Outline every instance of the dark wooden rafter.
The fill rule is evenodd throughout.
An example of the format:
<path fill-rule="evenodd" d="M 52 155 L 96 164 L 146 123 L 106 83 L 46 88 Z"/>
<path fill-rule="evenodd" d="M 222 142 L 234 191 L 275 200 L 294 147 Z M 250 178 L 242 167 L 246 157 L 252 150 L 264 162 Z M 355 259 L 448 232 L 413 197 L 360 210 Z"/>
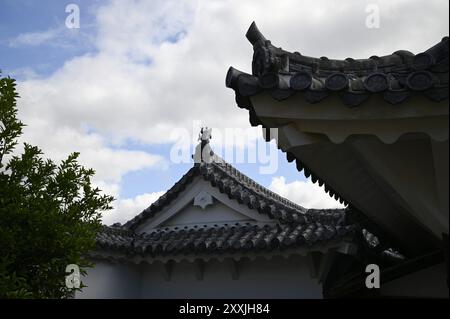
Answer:
<path fill-rule="evenodd" d="M 226 263 L 229 270 L 230 274 L 232 280 L 238 280 L 240 275 L 240 262 L 232 258 L 227 258 L 225 262 Z"/>
<path fill-rule="evenodd" d="M 201 259 L 197 259 L 194 261 L 195 273 L 196 280 L 201 281 L 203 280 L 205 268 L 205 262 Z"/>
<path fill-rule="evenodd" d="M 161 263 L 161 272 L 163 277 L 165 281 L 171 281 L 174 263 L 173 259 L 168 261 L 164 263 Z"/>

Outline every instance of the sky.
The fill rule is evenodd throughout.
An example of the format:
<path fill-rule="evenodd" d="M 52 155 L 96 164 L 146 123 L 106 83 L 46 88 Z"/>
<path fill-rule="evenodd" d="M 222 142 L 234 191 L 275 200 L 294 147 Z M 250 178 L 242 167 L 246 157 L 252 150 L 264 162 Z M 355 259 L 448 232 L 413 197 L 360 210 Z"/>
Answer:
<path fill-rule="evenodd" d="M 252 48 L 244 34 L 254 20 L 263 34 L 277 46 L 311 56 L 343 59 L 348 57 L 359 58 L 390 54 L 398 50 L 408 50 L 416 54 L 426 50 L 449 34 L 448 0 L 385 0 L 381 1 L 349 0 L 290 0 L 276 1 L 192 0 L 188 1 L 97 0 L 70 1 L 52 0 L 0 0 L 0 68 L 3 76 L 11 76 L 17 79 L 19 117 L 26 125 L 22 139 L 41 148 L 49 158 L 59 161 L 75 150 L 81 153 L 80 163 L 97 171 L 93 182 L 106 193 L 116 197 L 113 210 L 104 214 L 103 223 L 125 222 L 147 207 L 173 185 L 194 164 L 184 156 L 182 161 L 176 155 L 181 148 L 188 155 L 193 154 L 200 126 L 213 127 L 211 146 L 237 168 L 264 186 L 306 207 L 321 208 L 342 207 L 296 169 L 274 145 L 265 143 L 261 136 L 261 128 L 251 128 L 248 119 L 248 111 L 237 108 L 233 91 L 225 87 L 225 76 L 229 66 L 251 73 Z M 240 152 L 250 159 L 252 153 L 257 158 L 257 162 L 240 161 L 236 155 Z M 264 162 L 268 157 L 273 169 L 264 170 Z"/>

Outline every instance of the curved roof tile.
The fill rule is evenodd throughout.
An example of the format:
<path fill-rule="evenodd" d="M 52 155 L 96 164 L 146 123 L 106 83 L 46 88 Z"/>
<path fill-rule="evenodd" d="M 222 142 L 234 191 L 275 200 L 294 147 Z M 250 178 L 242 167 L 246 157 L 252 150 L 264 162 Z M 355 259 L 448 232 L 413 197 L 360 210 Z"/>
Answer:
<path fill-rule="evenodd" d="M 246 34 L 247 38 L 253 46 L 252 74 L 248 74 L 230 67 L 226 77 L 226 86 L 235 90 L 237 99 L 254 95 L 263 90 L 269 90 L 272 97 L 276 100 L 284 100 L 300 91 L 309 103 L 316 103 L 324 99 L 333 92 L 339 95 L 344 104 L 351 107 L 357 106 L 364 102 L 370 94 L 381 94 L 386 101 L 392 104 L 397 104 L 403 102 L 410 96 L 416 94 L 422 94 L 434 101 L 440 101 L 448 99 L 448 66 L 449 40 L 446 36 L 438 43 L 424 52 L 415 55 L 408 51 L 402 50 L 382 57 L 374 56 L 367 59 L 358 59 L 348 58 L 344 60 L 330 59 L 326 57 L 316 58 L 303 55 L 297 52 L 291 53 L 273 45 L 261 33 L 253 22 Z"/>
<path fill-rule="evenodd" d="M 215 156 L 216 160 L 210 163 L 197 163 L 169 190 L 140 214 L 124 224 L 124 228 L 134 230 L 145 221 L 154 216 L 179 195 L 193 180 L 196 176 L 201 176 L 204 180 L 209 181 L 212 187 L 217 187 L 219 191 L 228 195 L 228 197 L 246 205 L 251 209 L 256 209 L 259 213 L 268 215 L 270 218 L 277 219 L 283 222 L 298 222 L 304 220 L 309 210 L 299 205 L 294 203 L 262 186 L 247 176 L 219 157 Z M 329 211 L 335 212 L 335 210 L 323 210 L 324 212 Z"/>

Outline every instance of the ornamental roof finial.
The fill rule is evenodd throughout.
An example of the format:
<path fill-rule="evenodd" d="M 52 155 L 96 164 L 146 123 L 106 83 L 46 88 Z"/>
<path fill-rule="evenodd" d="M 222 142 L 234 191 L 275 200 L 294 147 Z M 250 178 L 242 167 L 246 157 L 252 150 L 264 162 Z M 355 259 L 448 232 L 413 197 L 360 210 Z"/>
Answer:
<path fill-rule="evenodd" d="M 212 161 L 212 157 L 214 154 L 209 144 L 209 142 L 212 137 L 212 128 L 204 127 L 202 127 L 199 134 L 198 139 L 200 142 L 196 147 L 195 152 L 193 158 L 195 163 L 199 163 L 204 162 L 209 163 Z"/>
<path fill-rule="evenodd" d="M 198 141 L 204 141 L 205 144 L 209 143 L 209 142 L 212 137 L 212 128 L 204 127 L 202 127 L 199 134 Z"/>

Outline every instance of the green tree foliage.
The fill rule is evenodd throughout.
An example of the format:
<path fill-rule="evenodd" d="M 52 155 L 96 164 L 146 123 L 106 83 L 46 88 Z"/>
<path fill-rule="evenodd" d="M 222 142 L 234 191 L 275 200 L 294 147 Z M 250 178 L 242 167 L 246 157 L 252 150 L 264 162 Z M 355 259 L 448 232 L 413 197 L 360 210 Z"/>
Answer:
<path fill-rule="evenodd" d="M 77 163 L 78 153 L 73 153 L 58 165 L 51 160 L 45 159 L 39 148 L 25 143 L 23 150 L 19 152 L 16 147 L 24 125 L 17 118 L 17 113 L 15 81 L 10 78 L 2 78 L 0 73 L 0 298 L 67 298 L 73 294 L 73 290 L 65 286 L 66 266 L 70 264 L 79 265 L 81 274 L 86 274 L 86 268 L 93 266 L 85 257 L 87 252 L 95 247 L 95 236 L 101 228 L 101 212 L 111 208 L 112 197 L 101 194 L 99 189 L 92 186 L 90 181 L 95 171 L 83 167 Z"/>

